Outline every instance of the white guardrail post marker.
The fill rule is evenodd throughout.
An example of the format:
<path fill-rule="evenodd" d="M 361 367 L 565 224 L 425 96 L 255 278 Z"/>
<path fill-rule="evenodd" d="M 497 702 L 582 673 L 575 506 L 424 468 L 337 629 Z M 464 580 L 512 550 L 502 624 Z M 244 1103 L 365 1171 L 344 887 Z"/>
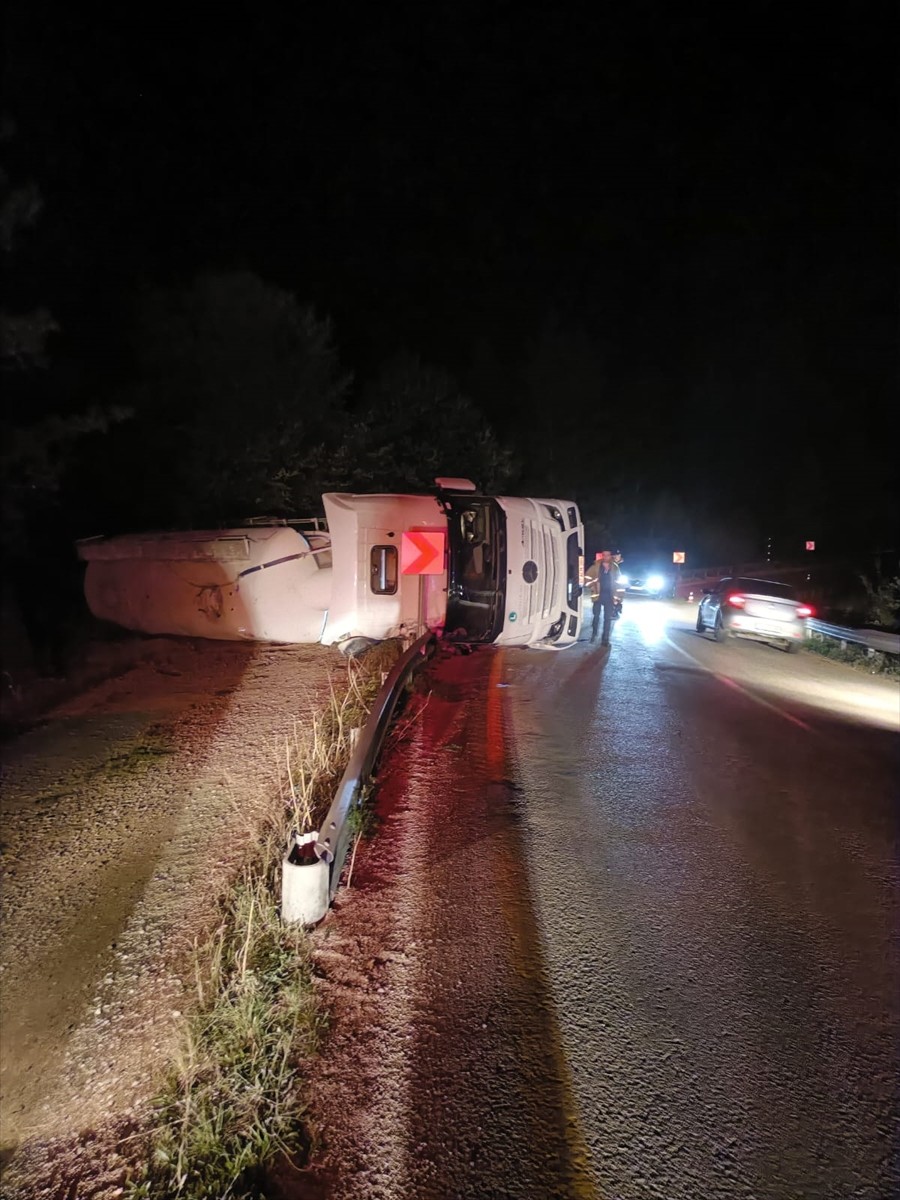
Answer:
<path fill-rule="evenodd" d="M 315 831 L 299 837 L 296 833 L 292 834 L 290 847 L 283 860 L 282 871 L 282 919 L 285 924 L 299 923 L 310 925 L 317 923 L 324 915 L 329 905 L 329 865 L 316 856 L 314 849 L 319 832 Z"/>
<path fill-rule="evenodd" d="M 367 720 L 355 738 L 349 761 L 321 830 L 292 838 L 290 848 L 283 861 L 282 886 L 282 918 L 286 923 L 301 922 L 305 925 L 313 925 L 323 918 L 337 890 L 352 835 L 349 817 L 359 801 L 362 790 L 369 781 L 404 686 L 409 678 L 428 657 L 436 644 L 436 636 L 429 632 L 416 640 L 395 664 L 383 683 Z"/>

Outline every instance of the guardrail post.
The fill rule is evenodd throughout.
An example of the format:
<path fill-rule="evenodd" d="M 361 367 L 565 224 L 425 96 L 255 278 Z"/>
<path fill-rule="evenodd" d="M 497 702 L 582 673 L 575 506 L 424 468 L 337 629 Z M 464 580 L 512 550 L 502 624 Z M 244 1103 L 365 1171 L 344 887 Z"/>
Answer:
<path fill-rule="evenodd" d="M 282 862 L 282 898 L 281 913 L 284 924 L 300 923 L 307 925 L 314 925 L 325 916 L 329 903 L 329 865 L 315 855 L 314 848 L 318 831 L 300 837 L 292 835 L 290 847 Z"/>

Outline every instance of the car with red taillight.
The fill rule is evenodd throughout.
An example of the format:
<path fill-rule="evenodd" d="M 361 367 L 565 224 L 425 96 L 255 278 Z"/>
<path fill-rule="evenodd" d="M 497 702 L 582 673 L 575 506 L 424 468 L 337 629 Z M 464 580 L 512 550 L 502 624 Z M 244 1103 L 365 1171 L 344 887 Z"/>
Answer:
<path fill-rule="evenodd" d="M 728 577 L 705 590 L 698 609 L 696 628 L 698 633 L 711 632 L 717 641 L 724 642 L 730 637 L 742 637 L 777 644 L 789 652 L 798 652 L 805 636 L 807 619 L 813 615 L 813 609 L 800 598 L 792 586 L 783 582 L 741 577 Z"/>

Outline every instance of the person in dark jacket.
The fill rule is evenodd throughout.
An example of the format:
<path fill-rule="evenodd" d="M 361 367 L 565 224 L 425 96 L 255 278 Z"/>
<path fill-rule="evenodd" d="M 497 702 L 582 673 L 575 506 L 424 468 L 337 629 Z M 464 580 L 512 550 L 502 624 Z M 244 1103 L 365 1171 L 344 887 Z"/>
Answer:
<path fill-rule="evenodd" d="M 601 645 L 609 646 L 614 612 L 614 600 L 619 574 L 619 567 L 617 559 L 610 550 L 604 550 L 599 554 L 597 575 L 592 593 L 593 599 L 592 642 L 596 642 L 600 628 L 600 617 L 602 611 L 603 621 Z"/>

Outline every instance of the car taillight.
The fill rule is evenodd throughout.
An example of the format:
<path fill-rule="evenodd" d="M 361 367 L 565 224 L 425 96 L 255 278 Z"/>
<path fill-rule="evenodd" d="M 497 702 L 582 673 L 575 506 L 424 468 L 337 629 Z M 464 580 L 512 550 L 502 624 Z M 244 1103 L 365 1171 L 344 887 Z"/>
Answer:
<path fill-rule="evenodd" d="M 812 617 L 815 611 L 811 605 L 801 604 L 797 607 L 796 614 L 798 618 L 805 618 Z"/>
<path fill-rule="evenodd" d="M 741 594 L 732 594 L 727 597 L 726 603 L 731 606 L 741 608 L 745 606 L 746 602 L 746 597 Z"/>

